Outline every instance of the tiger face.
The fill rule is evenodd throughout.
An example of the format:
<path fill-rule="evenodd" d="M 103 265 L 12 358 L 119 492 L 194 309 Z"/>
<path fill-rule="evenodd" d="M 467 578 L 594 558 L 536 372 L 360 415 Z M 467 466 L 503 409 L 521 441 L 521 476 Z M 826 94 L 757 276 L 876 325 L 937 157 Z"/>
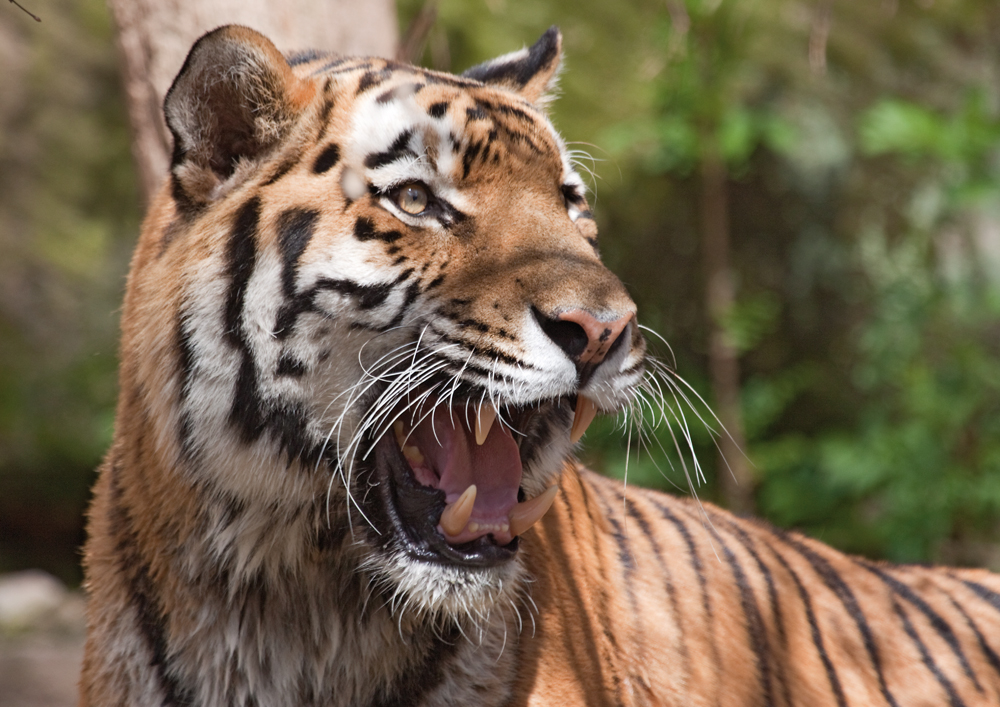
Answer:
<path fill-rule="evenodd" d="M 560 60 L 560 35 L 552 28 L 535 45 L 454 76 L 378 59 L 349 59 L 308 53 L 285 60 L 266 39 L 247 29 L 228 27 L 205 36 L 193 49 L 165 102 L 166 117 L 176 142 L 170 184 L 149 218 L 132 274 L 135 306 L 126 315 L 125 347 L 162 346 L 164 357 L 143 355 L 134 378 L 161 412 L 157 436 L 175 466 L 245 517 L 268 518 L 268 523 L 234 528 L 223 509 L 214 516 L 213 555 L 237 557 L 242 574 L 295 567 L 302 538 L 322 531 L 376 584 L 422 611 L 453 613 L 489 606 L 520 586 L 519 539 L 551 506 L 562 467 L 595 412 L 621 409 L 643 373 L 644 344 L 636 323 L 636 309 L 621 283 L 601 263 L 584 185 L 543 108 Z M 171 323 L 151 301 L 180 313 Z M 171 362 L 165 350 L 172 345 L 182 353 Z"/>

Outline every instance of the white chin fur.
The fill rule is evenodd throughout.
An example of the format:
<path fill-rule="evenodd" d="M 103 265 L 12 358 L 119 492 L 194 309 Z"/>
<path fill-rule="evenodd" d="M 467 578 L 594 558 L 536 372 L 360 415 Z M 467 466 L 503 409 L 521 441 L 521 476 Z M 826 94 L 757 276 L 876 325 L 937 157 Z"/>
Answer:
<path fill-rule="evenodd" d="M 518 557 L 498 566 L 483 568 L 454 567 L 416 560 L 396 550 L 389 558 L 383 555 L 371 556 L 362 564 L 362 570 L 373 575 L 373 582 L 388 588 L 393 594 L 393 613 L 398 615 L 398 620 L 405 621 L 408 613 L 418 618 L 470 620 L 477 625 L 488 620 L 492 612 L 498 611 L 501 615 L 517 606 L 524 581 L 525 572 Z"/>

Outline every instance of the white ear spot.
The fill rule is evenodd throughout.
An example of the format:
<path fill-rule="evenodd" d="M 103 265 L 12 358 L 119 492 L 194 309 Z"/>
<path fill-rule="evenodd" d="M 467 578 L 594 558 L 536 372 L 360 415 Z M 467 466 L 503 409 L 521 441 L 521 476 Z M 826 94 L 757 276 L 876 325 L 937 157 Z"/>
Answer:
<path fill-rule="evenodd" d="M 345 197 L 352 201 L 359 199 L 366 193 L 366 183 L 362 174 L 356 170 L 351 168 L 346 168 L 343 172 L 341 178 L 341 189 Z"/>

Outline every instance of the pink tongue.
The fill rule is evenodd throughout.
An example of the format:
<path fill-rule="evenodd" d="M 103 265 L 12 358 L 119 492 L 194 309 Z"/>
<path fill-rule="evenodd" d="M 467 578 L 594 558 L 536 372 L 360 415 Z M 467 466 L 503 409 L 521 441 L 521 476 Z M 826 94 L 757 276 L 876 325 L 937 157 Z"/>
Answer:
<path fill-rule="evenodd" d="M 498 525 L 507 522 L 508 513 L 516 505 L 522 472 L 519 450 L 509 430 L 498 422 L 493 425 L 487 438 L 482 445 L 477 445 L 470 420 L 463 419 L 465 413 L 464 409 L 454 409 L 451 416 L 442 411 L 413 428 L 410 445 L 415 442 L 426 460 L 422 466 L 430 469 L 413 469 L 420 483 L 434 486 L 446 492 L 446 503 L 452 503 L 473 483 L 477 488 L 476 500 L 470 521 L 483 525 Z M 490 532 L 485 530 L 475 533 L 463 532 L 455 542 L 465 542 Z M 432 469 L 438 478 L 427 473 Z"/>

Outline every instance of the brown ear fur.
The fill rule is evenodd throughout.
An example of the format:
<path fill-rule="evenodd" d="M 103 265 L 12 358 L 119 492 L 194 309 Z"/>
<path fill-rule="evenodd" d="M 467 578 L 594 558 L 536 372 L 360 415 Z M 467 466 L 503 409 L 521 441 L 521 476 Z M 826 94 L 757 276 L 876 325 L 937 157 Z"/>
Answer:
<path fill-rule="evenodd" d="M 180 202 L 207 203 L 222 195 L 224 184 L 239 181 L 240 166 L 257 161 L 285 137 L 298 114 L 308 102 L 315 90 L 313 85 L 296 77 L 284 57 L 266 37 L 246 27 L 228 25 L 206 34 L 195 43 L 165 99 L 164 110 L 167 124 L 174 138 L 172 169 L 175 196 Z"/>

